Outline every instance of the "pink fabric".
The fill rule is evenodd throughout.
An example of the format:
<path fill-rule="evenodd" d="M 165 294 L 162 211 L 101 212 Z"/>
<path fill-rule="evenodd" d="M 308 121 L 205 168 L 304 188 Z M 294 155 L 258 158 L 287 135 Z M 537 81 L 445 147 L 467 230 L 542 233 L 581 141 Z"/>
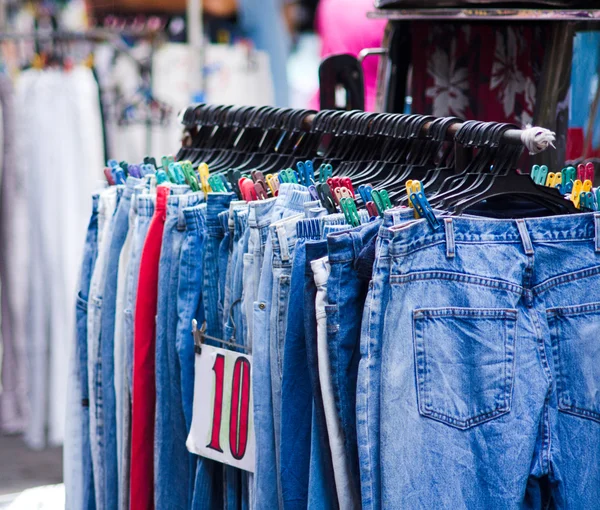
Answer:
<path fill-rule="evenodd" d="M 386 21 L 367 19 L 367 12 L 374 10 L 373 0 L 321 0 L 318 7 L 317 14 L 316 29 L 321 38 L 322 44 L 321 57 L 325 58 L 334 54 L 349 54 L 357 56 L 362 49 L 380 47 L 382 42 Z M 379 56 L 369 56 L 363 63 L 365 87 L 365 110 L 373 111 L 376 99 L 376 85 Z M 318 93 L 310 107 L 318 109 L 319 103 Z"/>

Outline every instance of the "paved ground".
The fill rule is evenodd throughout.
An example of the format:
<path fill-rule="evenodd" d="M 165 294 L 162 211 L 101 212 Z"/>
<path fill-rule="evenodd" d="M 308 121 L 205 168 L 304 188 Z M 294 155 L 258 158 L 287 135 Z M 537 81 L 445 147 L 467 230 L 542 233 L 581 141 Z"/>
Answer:
<path fill-rule="evenodd" d="M 53 448 L 40 451 L 33 451 L 27 447 L 20 436 L 0 436 L 0 496 L 20 492 L 26 489 L 44 485 L 62 483 L 62 448 Z"/>

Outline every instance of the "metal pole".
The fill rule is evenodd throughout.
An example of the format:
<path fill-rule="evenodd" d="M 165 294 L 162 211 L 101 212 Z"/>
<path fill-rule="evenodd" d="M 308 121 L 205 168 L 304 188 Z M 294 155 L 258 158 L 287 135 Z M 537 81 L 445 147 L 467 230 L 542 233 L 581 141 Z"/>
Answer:
<path fill-rule="evenodd" d="M 204 92 L 204 78 L 203 74 L 204 60 L 204 44 L 203 17 L 202 0 L 187 0 L 187 31 L 188 41 L 193 53 L 193 58 L 191 79 L 193 92 Z"/>

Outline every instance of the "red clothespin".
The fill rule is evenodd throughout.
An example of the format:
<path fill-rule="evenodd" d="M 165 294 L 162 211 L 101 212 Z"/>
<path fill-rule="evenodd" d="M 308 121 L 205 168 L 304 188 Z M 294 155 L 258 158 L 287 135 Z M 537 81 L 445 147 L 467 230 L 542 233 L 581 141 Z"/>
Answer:
<path fill-rule="evenodd" d="M 107 167 L 104 170 L 104 174 L 109 185 L 115 185 L 115 181 L 112 175 L 111 169 Z"/>
<path fill-rule="evenodd" d="M 370 217 L 378 217 L 379 215 L 377 208 L 374 202 L 370 201 L 366 203 L 366 208 L 368 212 Z"/>
<path fill-rule="evenodd" d="M 242 198 L 248 202 L 252 201 L 257 200 L 258 197 L 252 180 L 245 177 L 239 179 L 238 183 L 242 197 Z"/>
<path fill-rule="evenodd" d="M 346 188 L 351 192 L 352 196 L 352 198 L 355 198 L 355 192 L 352 183 L 351 179 L 347 177 L 343 177 L 342 179 L 341 177 L 341 185 Z"/>

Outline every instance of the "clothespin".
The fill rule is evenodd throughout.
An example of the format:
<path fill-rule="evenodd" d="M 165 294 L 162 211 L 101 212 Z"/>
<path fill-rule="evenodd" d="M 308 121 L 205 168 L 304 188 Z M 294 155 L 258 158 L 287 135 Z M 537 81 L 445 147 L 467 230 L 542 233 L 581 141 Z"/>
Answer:
<path fill-rule="evenodd" d="M 121 167 L 115 167 L 114 170 L 115 182 L 117 185 L 121 184 L 125 184 L 126 180 L 126 176 L 125 173 Z"/>
<path fill-rule="evenodd" d="M 335 213 L 337 209 L 336 208 L 336 203 L 332 194 L 330 188 L 327 183 L 320 183 L 316 185 L 317 193 L 321 202 L 322 206 L 326 209 L 329 214 Z"/>
<path fill-rule="evenodd" d="M 562 175 L 561 180 L 561 184 L 560 189 L 561 193 L 565 195 L 569 193 L 573 190 L 573 184 L 577 177 L 576 169 L 571 166 L 562 169 L 561 173 Z"/>
<path fill-rule="evenodd" d="M 129 166 L 128 171 L 129 175 L 136 178 L 140 178 L 142 177 L 141 170 L 139 165 L 133 165 Z"/>
<path fill-rule="evenodd" d="M 317 200 L 319 200 L 319 197 L 316 188 L 317 187 L 313 184 L 308 187 L 308 190 L 312 199 L 316 201 Z"/>
<path fill-rule="evenodd" d="M 305 169 L 306 185 L 307 187 L 311 185 L 315 184 L 314 168 L 313 161 L 308 159 L 305 163 Z"/>
<path fill-rule="evenodd" d="M 161 169 L 156 171 L 156 184 L 159 185 L 164 183 L 168 181 L 168 179 L 167 175 L 165 171 Z"/>
<path fill-rule="evenodd" d="M 173 179 L 175 184 L 182 185 L 186 183 L 185 176 L 179 163 L 172 163 L 170 162 L 168 166 L 169 168 L 169 172 Z"/>
<path fill-rule="evenodd" d="M 594 197 L 593 193 L 589 191 L 585 191 L 580 193 L 579 202 L 579 209 L 585 211 L 595 211 Z"/>
<path fill-rule="evenodd" d="M 209 166 L 205 163 L 200 163 L 198 167 L 199 183 L 200 188 L 204 195 L 206 200 L 208 193 L 212 191 L 208 181 L 210 174 Z"/>
<path fill-rule="evenodd" d="M 238 185 L 242 195 L 242 199 L 248 202 L 252 201 L 257 200 L 258 196 L 254 187 L 254 182 L 250 179 L 246 177 L 241 177 L 239 180 Z"/>
<path fill-rule="evenodd" d="M 296 163 L 296 166 L 298 175 L 299 183 L 305 186 L 309 186 L 306 182 L 306 175 L 305 164 L 301 161 L 300 161 Z"/>
<path fill-rule="evenodd" d="M 433 210 L 431 207 L 422 190 L 417 192 L 413 192 L 410 197 L 411 201 L 414 206 L 416 211 L 421 218 L 425 218 L 434 230 L 440 228 L 440 223 L 433 212 Z"/>
<path fill-rule="evenodd" d="M 373 201 L 368 201 L 366 204 L 366 208 L 371 218 L 375 218 L 379 215 L 377 207 Z"/>
<path fill-rule="evenodd" d="M 359 194 L 359 195 L 365 204 L 370 201 L 372 201 L 371 197 L 371 193 L 373 188 L 371 185 L 360 185 L 357 190 Z"/>
<path fill-rule="evenodd" d="M 181 169 L 183 173 L 185 181 L 190 187 L 193 192 L 200 191 L 200 186 L 192 165 L 191 161 L 185 161 L 180 164 L 181 165 Z"/>
<path fill-rule="evenodd" d="M 353 198 L 355 198 L 355 193 L 351 179 L 347 177 L 343 177 L 342 179 L 341 177 L 341 185 L 344 187 L 349 190 L 352 195 Z"/>
<path fill-rule="evenodd" d="M 222 175 L 218 174 L 213 175 L 209 176 L 208 180 L 208 184 L 210 188 L 213 192 L 226 192 L 227 190 L 222 179 Z"/>
<path fill-rule="evenodd" d="M 119 166 L 119 164 L 117 160 L 112 159 L 108 161 L 108 165 L 110 168 L 114 168 L 118 166 Z"/>
<path fill-rule="evenodd" d="M 371 194 L 379 215 L 381 217 L 383 217 L 385 210 L 392 208 L 387 191 L 385 190 L 373 190 Z"/>
<path fill-rule="evenodd" d="M 269 188 L 273 197 L 279 196 L 278 195 L 279 187 L 279 182 L 280 182 L 277 175 L 269 174 L 266 177 L 266 181 L 267 185 Z"/>
<path fill-rule="evenodd" d="M 545 185 L 547 180 L 548 172 L 548 167 L 545 165 L 540 166 L 538 165 L 533 165 L 531 173 L 531 177 L 534 182 L 539 185 Z"/>
<path fill-rule="evenodd" d="M 104 174 L 108 183 L 110 186 L 115 185 L 115 181 L 113 177 L 111 169 L 109 167 L 105 167 L 104 170 Z"/>
<path fill-rule="evenodd" d="M 328 178 L 332 177 L 332 172 L 333 168 L 331 164 L 321 164 L 319 170 L 319 181 L 320 183 L 324 183 L 326 182 Z"/>
<path fill-rule="evenodd" d="M 356 227 L 360 225 L 360 217 L 358 213 L 354 199 L 351 197 L 342 197 L 340 200 L 340 206 L 347 222 L 353 227 Z"/>
<path fill-rule="evenodd" d="M 577 168 L 577 179 L 584 181 L 589 180 L 593 182 L 594 176 L 594 167 L 593 163 L 589 162 L 585 164 L 579 164 Z"/>

